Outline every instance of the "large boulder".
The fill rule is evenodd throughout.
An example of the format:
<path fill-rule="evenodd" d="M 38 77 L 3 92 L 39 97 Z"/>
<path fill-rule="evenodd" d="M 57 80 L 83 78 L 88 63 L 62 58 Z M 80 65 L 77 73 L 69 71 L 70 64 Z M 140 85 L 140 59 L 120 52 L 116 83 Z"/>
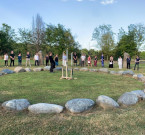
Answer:
<path fill-rule="evenodd" d="M 0 72 L 2 72 L 6 74 L 12 74 L 16 72 L 13 71 L 8 69 L 4 69 Z"/>
<path fill-rule="evenodd" d="M 110 74 L 117 74 L 117 72 L 115 71 L 110 71 Z"/>
<path fill-rule="evenodd" d="M 28 108 L 28 110 L 32 113 L 38 114 L 42 113 L 46 113 L 50 114 L 55 113 L 61 113 L 63 111 L 63 107 L 59 105 L 54 104 L 42 103 L 37 103 L 39 104 L 30 105 Z"/>
<path fill-rule="evenodd" d="M 136 79 L 138 78 L 136 73 L 135 75 L 134 73 L 133 78 Z"/>
<path fill-rule="evenodd" d="M 53 70 L 56 71 L 61 71 L 62 69 L 62 67 L 57 67 Z M 65 69 L 65 68 L 64 67 L 64 69 Z"/>
<path fill-rule="evenodd" d="M 143 74 L 138 74 L 137 76 L 138 80 L 141 80 L 142 77 L 144 77 Z"/>
<path fill-rule="evenodd" d="M 17 67 L 13 70 L 17 73 L 21 72 L 25 72 L 27 71 L 23 68 L 21 67 Z"/>
<path fill-rule="evenodd" d="M 134 74 L 135 73 L 131 70 L 126 70 L 128 71 L 125 71 L 121 74 L 124 75 L 129 75 L 133 76 Z"/>
<path fill-rule="evenodd" d="M 91 109 L 95 104 L 95 102 L 93 100 L 89 99 L 81 99 L 77 98 L 79 99 L 73 99 L 69 101 L 65 104 L 65 106 L 67 109 L 68 110 L 73 113 L 80 113 Z"/>
<path fill-rule="evenodd" d="M 25 68 L 26 72 L 31 72 L 33 71 L 29 68 Z"/>
<path fill-rule="evenodd" d="M 138 102 L 138 98 L 137 95 L 130 92 L 127 92 L 125 93 L 121 96 L 119 97 L 118 102 L 120 105 L 127 106 L 134 105 Z"/>
<path fill-rule="evenodd" d="M 118 71 L 117 73 L 118 75 L 122 75 L 124 71 Z"/>
<path fill-rule="evenodd" d="M 120 107 L 119 106 L 119 104 L 111 98 L 107 96 L 103 95 L 99 96 L 96 100 L 97 105 L 105 109 L 116 108 Z"/>
<path fill-rule="evenodd" d="M 106 68 L 101 68 L 100 67 L 99 72 L 108 73 L 109 73 L 109 70 Z"/>
<path fill-rule="evenodd" d="M 44 66 L 44 71 L 50 71 L 51 66 L 50 68 L 50 66 L 46 66 L 45 68 Z"/>
<path fill-rule="evenodd" d="M 4 109 L 11 110 L 21 111 L 27 109 L 30 104 L 28 100 L 26 99 L 12 99 L 14 100 L 10 100 L 3 103 L 2 106 Z"/>
<path fill-rule="evenodd" d="M 123 61 L 123 68 L 126 68 L 127 66 L 126 58 L 127 59 L 129 55 L 129 54 L 125 52 L 124 54 Z"/>
<path fill-rule="evenodd" d="M 85 67 L 81 68 L 80 67 L 80 71 L 88 71 L 89 69 Z"/>
<path fill-rule="evenodd" d="M 143 82 L 145 82 L 145 76 L 144 76 L 139 79 L 139 80 Z"/>
<path fill-rule="evenodd" d="M 98 69 L 89 69 L 89 72 L 98 72 Z"/>
<path fill-rule="evenodd" d="M 5 75 L 5 73 L 0 71 L 0 76 Z"/>
<path fill-rule="evenodd" d="M 145 98 L 145 94 L 143 90 L 134 90 L 136 91 L 132 91 L 129 93 L 135 94 L 139 99 L 144 100 Z"/>
<path fill-rule="evenodd" d="M 43 71 L 43 68 L 39 67 L 38 68 L 34 68 L 33 71 L 36 72 Z"/>
<path fill-rule="evenodd" d="M 74 71 L 79 71 L 79 68 L 74 68 Z"/>

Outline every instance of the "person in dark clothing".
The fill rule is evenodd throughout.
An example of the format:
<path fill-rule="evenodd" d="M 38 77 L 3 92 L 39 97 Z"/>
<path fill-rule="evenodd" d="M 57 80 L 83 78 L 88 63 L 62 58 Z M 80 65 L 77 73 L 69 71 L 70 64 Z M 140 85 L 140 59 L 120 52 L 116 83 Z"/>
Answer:
<path fill-rule="evenodd" d="M 10 58 L 10 67 L 12 64 L 12 62 L 14 67 L 14 63 L 15 55 L 13 51 L 11 51 Z"/>
<path fill-rule="evenodd" d="M 73 57 L 74 62 L 74 66 L 77 66 L 77 55 L 75 51 Z"/>
<path fill-rule="evenodd" d="M 19 53 L 18 58 L 18 65 L 21 66 L 22 62 L 22 57 L 21 53 Z"/>
<path fill-rule="evenodd" d="M 127 69 L 130 69 L 130 65 L 131 59 L 129 55 L 127 58 Z"/>
<path fill-rule="evenodd" d="M 58 55 L 56 55 L 55 58 L 55 65 L 58 66 Z"/>
<path fill-rule="evenodd" d="M 48 53 L 45 58 L 46 58 L 46 66 L 50 65 L 49 64 L 49 58 Z"/>
<path fill-rule="evenodd" d="M 50 71 L 52 74 L 54 67 L 55 69 L 55 63 L 52 56 L 52 53 L 49 54 L 49 58 L 51 65 Z"/>
<path fill-rule="evenodd" d="M 137 65 L 137 70 L 139 70 L 139 63 L 140 59 L 137 55 L 135 62 L 134 71 L 136 68 Z"/>
<path fill-rule="evenodd" d="M 104 55 L 102 53 L 101 58 L 101 62 L 103 68 L 104 66 Z"/>
<path fill-rule="evenodd" d="M 113 56 L 110 57 L 109 68 L 113 68 Z"/>

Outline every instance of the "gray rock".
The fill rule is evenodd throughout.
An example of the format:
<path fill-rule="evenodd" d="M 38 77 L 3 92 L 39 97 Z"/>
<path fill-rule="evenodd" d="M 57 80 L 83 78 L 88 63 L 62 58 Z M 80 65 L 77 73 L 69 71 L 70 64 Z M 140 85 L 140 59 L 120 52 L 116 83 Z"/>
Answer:
<path fill-rule="evenodd" d="M 117 72 L 115 71 L 110 71 L 110 74 L 117 74 Z"/>
<path fill-rule="evenodd" d="M 14 100 L 10 100 L 3 103 L 2 106 L 4 109 L 11 110 L 21 111 L 27 109 L 30 104 L 28 100 L 26 99 L 12 99 Z"/>
<path fill-rule="evenodd" d="M 5 73 L 4 72 L 0 72 L 0 76 L 5 75 Z"/>
<path fill-rule="evenodd" d="M 132 91 L 129 93 L 135 94 L 139 99 L 144 100 L 145 98 L 145 94 L 143 90 L 134 90 L 136 91 Z"/>
<path fill-rule="evenodd" d="M 100 67 L 99 72 L 109 73 L 109 70 L 106 68 L 101 68 Z"/>
<path fill-rule="evenodd" d="M 118 71 L 117 73 L 118 75 L 122 75 L 124 71 Z"/>
<path fill-rule="evenodd" d="M 89 72 L 98 72 L 98 69 L 89 69 Z"/>
<path fill-rule="evenodd" d="M 139 79 L 139 80 L 143 82 L 145 82 L 145 76 L 144 76 Z"/>
<path fill-rule="evenodd" d="M 138 102 L 138 98 L 137 95 L 134 94 L 129 92 L 124 93 L 118 100 L 118 103 L 121 105 L 127 106 L 134 105 Z"/>
<path fill-rule="evenodd" d="M 90 69 L 83 67 L 85 68 L 80 68 L 80 71 L 88 71 Z"/>
<path fill-rule="evenodd" d="M 74 71 L 79 71 L 79 68 L 74 68 Z"/>
<path fill-rule="evenodd" d="M 99 96 L 96 100 L 96 103 L 101 107 L 105 109 L 116 108 L 120 107 L 119 106 L 119 104 L 111 98 L 107 96 L 103 95 Z"/>
<path fill-rule="evenodd" d="M 65 106 L 67 109 L 68 110 L 73 113 L 79 113 L 89 110 L 94 106 L 95 102 L 93 100 L 89 99 L 73 99 L 69 101 L 65 104 Z"/>
<path fill-rule="evenodd" d="M 124 75 L 132 75 L 133 77 L 134 73 L 132 70 L 128 70 L 126 71 L 125 71 L 121 74 Z"/>
<path fill-rule="evenodd" d="M 17 67 L 13 70 L 17 73 L 22 72 L 26 72 L 26 70 L 21 67 Z"/>
<path fill-rule="evenodd" d="M 39 104 L 30 105 L 28 108 L 28 110 L 32 113 L 38 114 L 42 113 L 46 113 L 50 114 L 55 113 L 61 113 L 63 111 L 63 107 L 59 105 L 54 104 L 42 103 L 37 103 Z"/>
<path fill-rule="evenodd" d="M 45 68 L 44 66 L 44 71 L 50 71 L 50 66 L 46 66 Z"/>
<path fill-rule="evenodd" d="M 34 68 L 33 71 L 36 72 L 43 71 L 43 68 L 39 67 L 38 68 Z"/>
<path fill-rule="evenodd" d="M 29 68 L 25 68 L 26 72 L 31 72 L 33 71 Z"/>
<path fill-rule="evenodd" d="M 6 74 L 12 74 L 16 72 L 13 71 L 8 69 L 4 69 L 0 72 L 2 72 Z"/>
<path fill-rule="evenodd" d="M 144 78 L 143 74 L 138 74 L 137 77 L 140 81 L 143 76 Z"/>
<path fill-rule="evenodd" d="M 61 71 L 62 69 L 62 67 L 57 67 L 53 70 L 56 71 Z M 64 67 L 64 69 L 65 69 L 65 68 Z"/>
<path fill-rule="evenodd" d="M 135 79 L 137 79 L 137 74 L 134 74 L 133 77 Z"/>

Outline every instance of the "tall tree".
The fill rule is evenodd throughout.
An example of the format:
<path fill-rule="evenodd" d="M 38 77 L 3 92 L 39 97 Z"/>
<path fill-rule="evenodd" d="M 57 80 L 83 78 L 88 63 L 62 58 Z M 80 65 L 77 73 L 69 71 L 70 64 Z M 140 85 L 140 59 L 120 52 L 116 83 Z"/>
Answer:
<path fill-rule="evenodd" d="M 112 49 L 114 49 L 115 44 L 114 43 L 114 33 L 113 33 L 111 25 L 100 25 L 100 26 L 95 28 L 93 34 L 93 40 L 96 40 L 97 42 L 97 46 L 100 47 L 103 52 L 107 55 L 107 60 L 109 55 L 109 54 Z"/>
<path fill-rule="evenodd" d="M 134 35 L 134 39 L 137 45 L 137 47 L 138 51 L 143 44 L 145 40 L 145 28 L 144 24 L 138 23 L 140 24 L 130 24 L 128 27 L 128 33 L 132 33 Z"/>
<path fill-rule="evenodd" d="M 57 52 L 55 53 L 62 54 L 63 51 L 67 48 L 69 48 L 70 51 L 74 51 L 73 50 L 78 48 L 78 44 L 79 43 L 75 42 L 75 40 L 70 30 L 71 29 L 66 29 L 63 25 L 59 24 L 57 26 L 53 25 L 47 25 L 46 32 L 46 39 L 47 45 L 48 45 L 55 48 L 56 51 L 57 49 Z"/>
<path fill-rule="evenodd" d="M 38 52 L 41 48 L 42 45 L 45 41 L 45 24 L 42 19 L 42 17 L 38 14 L 37 14 L 35 19 L 33 16 L 32 29 L 32 34 L 31 32 L 32 36 L 32 41 L 33 45 L 36 45 L 36 51 Z"/>
<path fill-rule="evenodd" d="M 2 24 L 2 26 L 0 30 L 0 52 L 1 54 L 5 52 L 9 52 L 10 50 L 14 49 L 14 45 L 16 44 L 16 36 L 14 31 L 11 27 L 6 24 Z"/>

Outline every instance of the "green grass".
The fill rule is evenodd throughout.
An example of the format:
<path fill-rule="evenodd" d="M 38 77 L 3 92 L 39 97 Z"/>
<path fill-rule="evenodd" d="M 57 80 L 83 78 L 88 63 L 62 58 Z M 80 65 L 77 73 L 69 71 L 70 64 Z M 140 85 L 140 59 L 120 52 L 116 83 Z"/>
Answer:
<path fill-rule="evenodd" d="M 136 105 L 131 107 L 105 111 L 100 108 L 95 106 L 91 111 L 80 114 L 72 114 L 65 110 L 60 114 L 42 114 L 37 115 L 27 112 L 29 111 L 17 112 L 10 112 L 0 109 L 0 134 L 8 135 L 23 134 L 35 134 L 40 135 L 44 134 L 57 135 L 57 134 L 64 135 L 66 134 L 71 135 L 94 135 L 98 134 L 103 135 L 114 135 L 119 134 L 126 135 L 132 134 L 136 135 L 145 134 L 145 102 L 143 101 Z M 29 100 L 31 104 L 40 103 L 52 103 L 62 105 L 64 106 L 67 101 L 74 98 L 89 98 L 94 100 L 100 95 L 106 95 L 111 97 L 116 100 L 125 92 L 140 89 L 144 89 L 144 84 L 130 77 L 121 76 L 117 76 L 95 72 L 96 73 L 84 72 L 75 72 L 74 76 L 78 80 L 60 80 L 61 72 L 56 72 L 52 74 L 46 71 L 41 72 L 37 72 L 25 73 L 14 74 L 2 76 L 0 78 L 1 85 L 0 86 L 0 103 L 9 100 L 16 98 L 25 98 Z"/>

